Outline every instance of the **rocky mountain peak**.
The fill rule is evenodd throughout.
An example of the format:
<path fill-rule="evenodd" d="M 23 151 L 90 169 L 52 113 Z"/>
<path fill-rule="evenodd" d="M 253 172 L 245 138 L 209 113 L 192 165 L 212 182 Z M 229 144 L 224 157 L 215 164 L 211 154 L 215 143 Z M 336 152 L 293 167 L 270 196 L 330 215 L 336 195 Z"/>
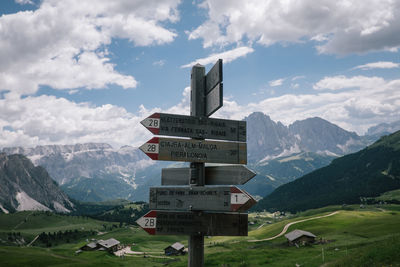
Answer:
<path fill-rule="evenodd" d="M 356 133 L 347 131 L 338 126 L 318 117 L 295 121 L 292 125 L 286 126 L 279 122 L 275 122 L 268 116 L 260 112 L 250 114 L 245 120 L 247 121 L 248 145 L 248 156 L 250 161 L 262 160 L 266 160 L 301 152 L 307 152 L 324 153 L 330 155 L 342 155 L 346 153 L 357 151 L 366 145 Z"/>
<path fill-rule="evenodd" d="M 26 210 L 51 210 L 61 212 L 68 212 L 73 209 L 73 205 L 66 195 L 51 178 L 43 167 L 35 167 L 29 159 L 20 154 L 8 155 L 0 153 L 0 204 L 3 210 L 8 212 Z"/>

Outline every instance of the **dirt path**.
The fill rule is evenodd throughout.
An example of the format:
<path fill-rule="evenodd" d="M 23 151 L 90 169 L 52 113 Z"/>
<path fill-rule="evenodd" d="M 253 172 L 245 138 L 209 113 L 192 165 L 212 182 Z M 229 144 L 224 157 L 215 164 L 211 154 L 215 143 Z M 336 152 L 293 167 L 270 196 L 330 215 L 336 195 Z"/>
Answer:
<path fill-rule="evenodd" d="M 20 222 L 15 226 L 14 226 L 13 230 L 17 229 L 17 228 L 28 220 L 29 216 L 33 214 L 34 213 L 32 210 L 32 212 L 28 214 L 25 218 L 25 219 Z"/>
<path fill-rule="evenodd" d="M 309 218 L 297 221 L 292 222 L 285 225 L 282 231 L 277 235 L 273 237 L 268 238 L 259 240 L 248 240 L 248 242 L 258 242 L 272 240 L 277 238 L 285 234 L 290 226 L 295 224 L 311 220 L 313 220 L 327 217 L 332 216 L 339 213 L 339 211 L 336 211 L 332 213 L 326 215 Z"/>
<path fill-rule="evenodd" d="M 39 235 L 38 235 L 26 246 L 29 247 L 38 239 Z"/>

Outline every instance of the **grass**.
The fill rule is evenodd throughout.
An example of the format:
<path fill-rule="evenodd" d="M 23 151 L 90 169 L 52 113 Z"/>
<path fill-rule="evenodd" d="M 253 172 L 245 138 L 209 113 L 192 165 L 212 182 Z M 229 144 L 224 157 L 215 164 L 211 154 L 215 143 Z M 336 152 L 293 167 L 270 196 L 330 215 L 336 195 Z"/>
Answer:
<path fill-rule="evenodd" d="M 380 201 L 390 201 L 395 200 L 400 201 L 400 189 L 396 190 L 394 190 L 392 191 L 386 192 L 380 196 L 375 198 L 375 200 Z"/>
<path fill-rule="evenodd" d="M 354 205 L 342 210 L 338 214 L 325 218 L 298 223 L 290 227 L 288 231 L 299 229 L 308 231 L 329 242 L 322 244 L 300 247 L 288 247 L 286 239 L 282 236 L 271 241 L 253 242 L 247 242 L 252 239 L 264 239 L 280 233 L 284 225 L 290 222 L 327 214 L 342 207 L 328 207 L 296 214 L 277 222 L 267 214 L 260 213 L 248 215 L 250 219 L 256 222 L 248 237 L 205 237 L 205 266 L 255 266 L 294 266 L 298 263 L 302 266 L 359 266 L 399 266 L 400 258 L 400 205 L 366 206 L 365 210 Z M 106 266 L 165 266 L 187 266 L 187 256 L 160 258 L 151 258 L 140 256 L 127 256 L 123 259 L 110 255 L 106 252 L 84 252 L 75 256 L 75 251 L 85 244 L 85 239 L 76 243 L 59 245 L 50 249 L 30 247 L 14 247 L 0 246 L 0 266 Z M 115 238 L 125 244 L 132 245 L 132 250 L 145 252 L 160 257 L 164 248 L 173 243 L 179 241 L 187 247 L 187 236 L 151 236 L 139 228 L 132 226 L 115 229 L 104 234 L 94 237 L 100 239 Z M 36 216 L 30 215 L 26 224 L 19 230 L 31 233 L 37 232 L 41 229 L 61 227 L 66 227 L 63 216 L 50 219 L 48 225 L 44 223 L 47 215 L 42 214 L 33 219 Z M 0 215 L 0 229 L 8 229 L 28 215 L 26 213 L 10 215 L 8 222 L 4 221 L 4 215 Z M 72 218 L 69 222 L 75 225 L 89 225 L 102 227 L 103 222 L 81 218 Z M 267 225 L 268 220 L 273 223 Z M 28 225 L 30 219 L 34 220 Z"/>

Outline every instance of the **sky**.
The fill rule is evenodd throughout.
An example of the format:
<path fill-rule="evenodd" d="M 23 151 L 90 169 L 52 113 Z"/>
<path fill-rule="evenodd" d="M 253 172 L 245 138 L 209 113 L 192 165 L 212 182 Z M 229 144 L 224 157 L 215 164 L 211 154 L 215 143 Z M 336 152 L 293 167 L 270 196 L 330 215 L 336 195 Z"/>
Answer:
<path fill-rule="evenodd" d="M 139 122 L 155 112 L 189 115 L 190 78 L 191 68 L 196 62 L 204 65 L 207 72 L 219 58 L 223 59 L 224 106 L 211 117 L 241 120 L 253 112 L 262 112 L 285 125 L 311 117 L 320 117 L 363 136 L 369 127 L 385 122 L 389 123 L 400 120 L 400 0 L 319 0 L 264 0 L 199 0 L 190 1 L 168 0 L 1 0 L 0 5 L 0 148 L 13 146 L 32 147 L 39 145 L 97 142 L 110 144 L 115 148 L 126 145 L 139 146 L 153 136 Z"/>

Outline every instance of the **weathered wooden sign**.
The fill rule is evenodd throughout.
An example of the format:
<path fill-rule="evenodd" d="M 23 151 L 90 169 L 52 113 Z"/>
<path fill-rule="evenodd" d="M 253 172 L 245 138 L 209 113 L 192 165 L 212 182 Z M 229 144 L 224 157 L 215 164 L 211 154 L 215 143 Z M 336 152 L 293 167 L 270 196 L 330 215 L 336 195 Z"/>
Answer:
<path fill-rule="evenodd" d="M 224 166 L 205 166 L 205 185 L 243 185 L 255 176 L 256 174 L 245 166 L 241 165 L 228 165 Z M 161 185 L 189 185 L 190 168 L 163 168 L 161 176 Z"/>
<path fill-rule="evenodd" d="M 206 75 L 206 84 L 205 93 L 208 94 L 217 84 L 222 82 L 223 80 L 223 66 L 222 59 L 219 59 L 210 70 Z"/>
<path fill-rule="evenodd" d="M 205 114 L 207 117 L 211 115 L 223 106 L 223 86 L 222 82 L 223 78 L 222 65 L 222 59 L 220 59 L 211 69 L 207 74 L 205 78 Z"/>
<path fill-rule="evenodd" d="M 247 164 L 247 150 L 246 143 L 227 142 L 203 140 L 187 139 L 164 138 L 154 137 L 139 148 L 153 160 L 175 161 L 198 162 L 220 163 L 243 164 Z"/>
<path fill-rule="evenodd" d="M 149 209 L 168 210 L 196 210 L 219 211 L 246 211 L 257 202 L 245 192 L 234 186 L 216 187 L 198 187 L 154 187 L 150 188 Z"/>
<path fill-rule="evenodd" d="M 247 213 L 222 213 L 200 212 L 192 212 L 166 211 L 152 210 L 136 221 L 138 225 L 151 235 L 188 235 L 201 233 L 210 236 L 248 236 L 248 217 Z"/>
<path fill-rule="evenodd" d="M 207 117 L 211 115 L 217 111 L 217 110 L 223 106 L 223 84 L 219 82 L 206 96 L 205 105 L 205 109 L 206 115 Z"/>
<path fill-rule="evenodd" d="M 214 139 L 232 141 L 246 142 L 246 121 L 241 121 L 220 119 L 201 117 L 190 116 L 162 113 L 155 113 L 141 121 L 141 124 L 147 128 L 151 132 L 156 135 L 176 136 L 183 137 Z"/>

